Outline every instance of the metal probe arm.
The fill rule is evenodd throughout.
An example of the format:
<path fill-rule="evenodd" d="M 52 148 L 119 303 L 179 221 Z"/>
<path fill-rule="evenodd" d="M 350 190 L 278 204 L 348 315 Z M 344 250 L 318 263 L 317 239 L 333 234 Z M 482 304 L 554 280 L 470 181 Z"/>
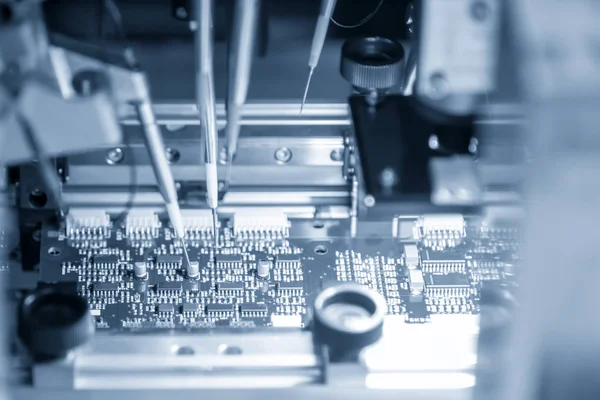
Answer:
<path fill-rule="evenodd" d="M 232 34 L 229 56 L 229 82 L 227 100 L 227 124 L 226 128 L 227 136 L 227 148 L 228 162 L 231 163 L 236 152 L 240 129 L 240 123 L 242 107 L 246 101 L 248 89 L 250 82 L 251 67 L 261 3 L 261 0 L 236 0 Z"/>
<path fill-rule="evenodd" d="M 218 200 L 218 182 L 217 159 L 218 134 L 216 117 L 215 104 L 213 54 L 213 0 L 197 0 L 195 9 L 197 26 L 195 34 L 196 80 L 196 98 L 200 121 L 206 143 L 206 158 L 205 167 L 206 171 L 207 203 L 212 210 L 214 243 L 216 249 L 218 242 L 218 218 L 217 214 Z"/>

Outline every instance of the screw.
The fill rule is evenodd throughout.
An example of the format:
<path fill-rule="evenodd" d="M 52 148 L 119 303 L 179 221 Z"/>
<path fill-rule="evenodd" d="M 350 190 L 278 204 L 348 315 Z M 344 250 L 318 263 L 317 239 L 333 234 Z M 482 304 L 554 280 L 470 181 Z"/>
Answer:
<path fill-rule="evenodd" d="M 114 148 L 109 150 L 106 156 L 106 162 L 111 165 L 115 165 L 121 163 L 124 157 L 124 156 L 123 152 L 121 148 Z"/>
<path fill-rule="evenodd" d="M 170 148 L 166 148 L 165 151 L 166 157 L 168 162 L 171 163 L 176 163 L 179 161 L 180 157 L 180 152 L 176 149 Z"/>
<path fill-rule="evenodd" d="M 429 137 L 428 144 L 430 149 L 433 150 L 437 150 L 439 147 L 439 142 L 438 137 L 434 134 L 433 134 Z"/>
<path fill-rule="evenodd" d="M 225 147 L 221 147 L 220 151 L 219 152 L 219 162 L 221 165 L 225 165 L 227 164 L 229 160 L 228 149 Z"/>
<path fill-rule="evenodd" d="M 489 16 L 491 12 L 490 5 L 486 2 L 481 0 L 477 0 L 472 3 L 470 10 L 472 18 L 477 21 L 482 22 L 486 20 Z"/>
<path fill-rule="evenodd" d="M 178 7 L 175 12 L 176 17 L 180 19 L 185 19 L 188 17 L 188 13 L 186 9 L 183 7 Z"/>
<path fill-rule="evenodd" d="M 218 191 L 221 192 L 225 190 L 225 183 L 221 181 L 218 184 Z"/>
<path fill-rule="evenodd" d="M 365 206 L 370 208 L 374 206 L 375 204 L 375 200 L 373 196 L 371 195 L 366 195 L 364 198 L 364 202 Z"/>
<path fill-rule="evenodd" d="M 343 149 L 339 148 L 331 151 L 330 156 L 331 160 L 337 162 L 342 161 L 343 157 Z"/>
<path fill-rule="evenodd" d="M 471 138 L 468 149 L 470 153 L 474 154 L 477 153 L 478 147 L 478 142 L 477 138 Z"/>
<path fill-rule="evenodd" d="M 41 232 L 38 228 L 38 230 L 35 230 L 32 235 L 32 239 L 37 242 L 40 242 L 41 240 Z"/>
<path fill-rule="evenodd" d="M 274 156 L 276 160 L 280 163 L 286 163 L 290 161 L 292 157 L 292 153 L 290 149 L 283 147 L 276 150 Z"/>

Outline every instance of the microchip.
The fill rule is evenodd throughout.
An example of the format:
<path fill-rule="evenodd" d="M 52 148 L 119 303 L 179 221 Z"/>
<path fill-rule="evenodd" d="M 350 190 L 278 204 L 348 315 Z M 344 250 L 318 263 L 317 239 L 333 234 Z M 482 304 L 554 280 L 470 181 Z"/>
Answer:
<path fill-rule="evenodd" d="M 224 313 L 233 313 L 234 311 L 234 304 L 207 304 L 206 309 L 207 313 L 211 314 Z"/>
<path fill-rule="evenodd" d="M 180 282 L 159 282 L 157 285 L 157 292 L 177 291 L 181 291 L 182 289 L 182 283 Z"/>
<path fill-rule="evenodd" d="M 159 304 L 157 308 L 158 313 L 174 313 L 175 309 L 175 308 L 174 304 L 168 303 L 164 304 Z"/>
<path fill-rule="evenodd" d="M 437 251 L 426 249 L 422 252 L 422 261 L 424 264 L 431 263 L 465 263 L 465 257 L 466 253 L 464 249 L 458 248 L 453 248 L 442 251 Z"/>
<path fill-rule="evenodd" d="M 244 283 L 242 282 L 222 282 L 217 284 L 217 288 L 216 286 L 218 292 L 228 292 L 243 291 L 244 289 Z"/>
<path fill-rule="evenodd" d="M 183 303 L 182 308 L 182 312 L 185 313 L 195 313 L 199 311 L 199 306 L 201 306 L 197 303 Z"/>
<path fill-rule="evenodd" d="M 93 263 L 96 264 L 114 264 L 119 263 L 119 256 L 116 254 L 98 254 L 93 256 Z"/>
<path fill-rule="evenodd" d="M 268 310 L 268 306 L 266 304 L 252 303 L 242 303 L 240 307 L 240 310 L 242 314 L 255 313 L 266 314 Z"/>
<path fill-rule="evenodd" d="M 99 283 L 94 283 L 92 284 L 92 288 L 94 292 L 100 292 L 117 291 L 119 288 L 119 284 L 115 282 L 97 282 Z"/>
<path fill-rule="evenodd" d="M 410 296 L 406 306 L 408 317 L 407 322 L 412 323 L 423 323 L 429 321 L 429 313 L 426 305 L 424 300 L 422 296 Z"/>
<path fill-rule="evenodd" d="M 278 289 L 281 290 L 285 289 L 290 290 L 302 290 L 303 288 L 303 282 L 293 281 L 285 281 L 281 282 L 278 282 Z"/>
<path fill-rule="evenodd" d="M 300 259 L 299 255 L 291 254 L 281 254 L 276 256 L 276 264 L 280 265 L 285 264 L 298 264 L 300 263 Z"/>
<path fill-rule="evenodd" d="M 216 256 L 216 261 L 217 265 L 227 265 L 231 264 L 236 265 L 241 265 L 242 261 L 242 257 L 241 254 L 221 254 Z"/>
<path fill-rule="evenodd" d="M 427 274 L 426 279 L 426 283 L 427 287 L 432 288 L 462 288 L 470 286 L 470 282 L 468 277 L 466 274 L 456 273 L 451 273 L 447 274 Z"/>
<path fill-rule="evenodd" d="M 182 264 L 182 256 L 178 255 L 162 254 L 158 255 L 157 254 L 156 261 L 157 265 L 161 266 L 172 265 L 181 266 Z"/>

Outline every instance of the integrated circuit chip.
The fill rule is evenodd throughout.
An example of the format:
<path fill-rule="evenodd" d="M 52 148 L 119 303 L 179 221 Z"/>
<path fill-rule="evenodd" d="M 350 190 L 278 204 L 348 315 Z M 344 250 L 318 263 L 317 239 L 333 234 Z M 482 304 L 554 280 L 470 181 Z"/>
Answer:
<path fill-rule="evenodd" d="M 92 257 L 93 264 L 114 264 L 119 263 L 119 255 L 115 254 L 97 254 Z"/>
<path fill-rule="evenodd" d="M 180 291 L 182 290 L 182 283 L 180 282 L 159 282 L 156 287 L 157 288 L 157 292 Z"/>
<path fill-rule="evenodd" d="M 94 283 L 92 284 L 92 288 L 94 292 L 104 292 L 115 291 L 119 290 L 119 284 L 115 282 L 97 282 L 99 283 Z"/>
<path fill-rule="evenodd" d="M 295 254 L 280 254 L 276 256 L 276 265 L 291 264 L 299 264 L 301 260 L 300 261 L 300 256 Z"/>
<path fill-rule="evenodd" d="M 225 313 L 230 314 L 234 312 L 234 304 L 219 304 L 213 303 L 215 304 L 207 304 L 206 309 L 207 313 L 212 314 Z"/>
<path fill-rule="evenodd" d="M 279 292 L 298 292 L 303 290 L 303 282 L 295 281 L 285 281 L 283 282 L 278 282 L 277 284 L 277 288 Z"/>
<path fill-rule="evenodd" d="M 217 283 L 217 284 L 216 288 L 218 292 L 239 292 L 244 290 L 244 283 L 242 282 L 220 282 L 222 283 Z"/>
<path fill-rule="evenodd" d="M 242 314 L 251 314 L 255 313 L 260 314 L 266 314 L 268 311 L 268 307 L 266 304 L 258 303 L 242 303 L 240 306 L 240 310 Z"/>
<path fill-rule="evenodd" d="M 429 318 L 429 313 L 427 309 L 427 306 L 422 296 L 410 296 L 410 297 L 406 305 L 407 313 L 407 322 L 412 323 L 421 323 L 426 322 Z"/>
<path fill-rule="evenodd" d="M 200 305 L 201 304 L 195 303 L 191 303 L 187 302 L 182 304 L 182 312 L 185 313 L 195 313 L 199 311 Z"/>
<path fill-rule="evenodd" d="M 163 254 L 159 254 L 156 258 L 156 264 L 159 266 L 168 266 L 170 265 L 181 266 L 183 258 L 179 255 Z"/>
<path fill-rule="evenodd" d="M 165 303 L 163 304 L 159 304 L 157 308 L 157 311 L 160 313 L 174 313 L 175 309 L 175 308 L 174 304 L 169 303 Z"/>
<path fill-rule="evenodd" d="M 426 283 L 427 287 L 434 288 L 464 288 L 470 286 L 470 282 L 468 277 L 466 274 L 456 273 L 451 273 L 447 274 L 427 274 L 426 279 Z"/>
<path fill-rule="evenodd" d="M 218 266 L 232 265 L 237 266 L 241 265 L 243 260 L 241 254 L 221 254 L 216 256 L 216 262 Z"/>
<path fill-rule="evenodd" d="M 429 249 L 422 250 L 422 261 L 424 264 L 433 263 L 456 263 L 465 264 L 465 250 L 460 248 L 451 248 L 443 251 L 437 251 Z"/>

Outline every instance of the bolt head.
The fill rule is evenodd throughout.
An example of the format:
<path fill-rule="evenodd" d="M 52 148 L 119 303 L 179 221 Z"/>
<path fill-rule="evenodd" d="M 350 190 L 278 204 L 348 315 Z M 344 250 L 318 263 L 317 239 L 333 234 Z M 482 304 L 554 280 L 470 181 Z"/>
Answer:
<path fill-rule="evenodd" d="M 165 150 L 165 154 L 168 162 L 172 164 L 178 162 L 180 158 L 180 152 L 176 149 L 170 148 L 166 148 Z"/>
<path fill-rule="evenodd" d="M 124 154 L 121 148 L 111 148 L 107 153 L 106 158 L 106 162 L 111 165 L 115 165 L 120 163 L 123 161 L 124 155 Z"/>
<path fill-rule="evenodd" d="M 439 147 L 439 142 L 438 137 L 434 134 L 430 136 L 428 142 L 429 148 L 432 150 L 437 150 Z"/>
<path fill-rule="evenodd" d="M 292 153 L 290 149 L 283 147 L 276 150 L 274 156 L 277 162 L 281 163 L 285 163 L 289 162 L 292 158 Z"/>
<path fill-rule="evenodd" d="M 375 204 L 375 200 L 373 196 L 371 195 L 366 195 L 363 200 L 365 205 L 365 206 L 370 208 L 374 206 Z"/>
<path fill-rule="evenodd" d="M 342 161 L 343 157 L 343 149 L 339 148 L 331 151 L 330 156 L 331 160 L 337 162 Z"/>

